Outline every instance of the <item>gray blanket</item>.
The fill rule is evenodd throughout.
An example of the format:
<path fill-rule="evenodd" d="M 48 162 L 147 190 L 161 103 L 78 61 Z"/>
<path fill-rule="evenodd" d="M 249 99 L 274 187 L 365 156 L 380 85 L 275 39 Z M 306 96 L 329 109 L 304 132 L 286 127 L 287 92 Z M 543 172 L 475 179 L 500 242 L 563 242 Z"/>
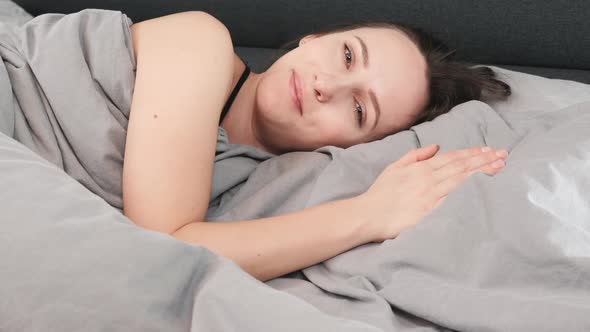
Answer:
<path fill-rule="evenodd" d="M 228 145 L 220 129 L 211 203 L 207 216 L 210 223 L 272 216 L 363 193 L 383 168 L 412 148 L 437 142 L 443 151 L 483 144 L 511 150 L 506 169 L 497 175 L 474 174 L 417 227 L 401 233 L 395 240 L 361 246 L 297 273 L 261 283 L 239 269 L 237 265 L 201 247 L 180 242 L 170 236 L 142 229 L 122 215 L 120 184 L 126 127 L 134 79 L 133 52 L 128 28 L 132 22 L 121 12 L 91 9 L 68 15 L 44 14 L 20 26 L 0 24 L 0 198 L 0 331 L 58 330 L 193 331 L 483 331 L 590 331 L 590 188 L 589 163 L 590 86 L 501 71 L 515 88 L 515 95 L 508 103 L 467 102 L 435 120 L 378 141 L 345 149 L 330 147 L 273 157 L 248 147 Z"/>

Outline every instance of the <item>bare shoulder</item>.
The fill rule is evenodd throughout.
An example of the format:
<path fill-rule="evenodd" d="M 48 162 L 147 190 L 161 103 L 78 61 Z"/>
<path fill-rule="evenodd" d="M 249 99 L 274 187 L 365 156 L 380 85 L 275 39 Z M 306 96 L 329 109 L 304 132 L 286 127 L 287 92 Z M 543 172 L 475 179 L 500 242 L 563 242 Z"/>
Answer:
<path fill-rule="evenodd" d="M 223 23 L 213 16 L 212 15 L 202 11 L 186 11 L 154 18 L 136 23 L 131 26 L 132 33 L 140 33 L 143 28 L 147 26 L 151 27 L 156 26 L 161 29 L 192 30 L 196 28 L 199 30 L 203 29 L 211 33 L 220 33 L 227 36 L 217 36 L 220 37 L 227 37 L 231 40 L 229 37 L 229 32 Z M 164 33 L 167 31 L 161 31 Z"/>
<path fill-rule="evenodd" d="M 134 52 L 136 60 L 143 49 L 143 44 L 159 44 L 161 47 L 171 43 L 184 46 L 188 50 L 196 48 L 204 49 L 208 48 L 218 54 L 220 60 L 227 59 L 233 59 L 233 47 L 230 33 L 224 24 L 212 15 L 202 11 L 186 11 L 159 17 L 147 20 L 133 24 L 130 28 L 133 44 Z"/>

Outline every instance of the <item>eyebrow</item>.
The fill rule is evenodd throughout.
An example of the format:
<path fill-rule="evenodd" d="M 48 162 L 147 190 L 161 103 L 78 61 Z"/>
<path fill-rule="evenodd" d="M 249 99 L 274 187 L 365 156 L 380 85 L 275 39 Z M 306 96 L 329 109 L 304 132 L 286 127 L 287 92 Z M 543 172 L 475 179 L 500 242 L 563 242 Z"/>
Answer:
<path fill-rule="evenodd" d="M 373 131 L 377 125 L 379 121 L 380 115 L 381 112 L 379 103 L 373 90 L 369 88 L 369 95 L 376 113 L 376 118 L 374 122 L 373 126 L 370 131 Z M 360 37 L 355 35 L 354 37 L 358 40 L 361 45 L 363 64 L 364 68 L 367 69 L 369 65 L 369 58 L 368 49 L 364 41 Z"/>

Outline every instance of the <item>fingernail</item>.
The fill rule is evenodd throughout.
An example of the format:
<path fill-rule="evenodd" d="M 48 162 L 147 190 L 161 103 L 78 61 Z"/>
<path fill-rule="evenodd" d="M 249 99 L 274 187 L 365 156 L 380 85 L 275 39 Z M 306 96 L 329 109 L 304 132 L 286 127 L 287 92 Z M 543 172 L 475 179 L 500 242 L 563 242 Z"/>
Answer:
<path fill-rule="evenodd" d="M 481 149 L 482 152 L 486 152 L 491 151 L 491 148 L 487 146 L 483 147 Z"/>
<path fill-rule="evenodd" d="M 505 164 L 503 160 L 498 160 L 493 163 L 490 165 L 494 168 L 500 168 L 505 166 Z"/>
<path fill-rule="evenodd" d="M 498 150 L 497 152 L 496 150 L 496 154 L 499 158 L 500 157 L 504 158 L 508 156 L 508 152 L 505 150 Z"/>

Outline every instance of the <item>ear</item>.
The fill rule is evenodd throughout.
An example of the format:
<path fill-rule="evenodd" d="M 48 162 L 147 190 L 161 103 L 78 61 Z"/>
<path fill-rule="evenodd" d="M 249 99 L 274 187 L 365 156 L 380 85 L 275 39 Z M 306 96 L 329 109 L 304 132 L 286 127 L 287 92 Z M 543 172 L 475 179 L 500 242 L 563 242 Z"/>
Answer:
<path fill-rule="evenodd" d="M 299 42 L 299 46 L 300 46 L 305 43 L 318 37 L 314 34 L 310 34 L 303 37 Z"/>

